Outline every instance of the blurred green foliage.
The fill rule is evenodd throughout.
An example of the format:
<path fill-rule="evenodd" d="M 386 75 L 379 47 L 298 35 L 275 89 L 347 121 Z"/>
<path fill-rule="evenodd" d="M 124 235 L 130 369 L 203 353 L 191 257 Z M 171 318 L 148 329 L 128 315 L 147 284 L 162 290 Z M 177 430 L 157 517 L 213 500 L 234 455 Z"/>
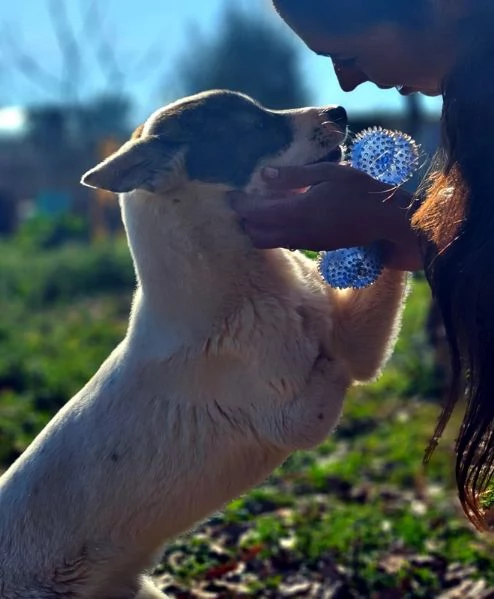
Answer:
<path fill-rule="evenodd" d="M 437 564 L 459 564 L 472 569 L 474 578 L 485 574 L 494 583 L 491 539 L 473 533 L 455 501 L 452 448 L 458 414 L 428 468 L 422 466 L 423 453 L 439 411 L 434 396 L 433 361 L 424 333 L 424 321 L 430 298 L 427 284 L 417 275 L 408 303 L 401 335 L 395 353 L 380 379 L 375 384 L 353 388 L 346 404 L 344 416 L 336 432 L 315 452 L 297 452 L 262 486 L 237 499 L 204 530 L 200 530 L 169 547 L 159 571 L 190 591 L 210 569 L 219 565 L 211 550 L 212 529 L 219 531 L 227 555 L 234 559 L 238 548 L 261 547 L 262 568 L 273 563 L 271 575 L 257 576 L 247 584 L 253 596 L 268 597 L 280 584 L 279 560 L 287 555 L 305 572 L 316 571 L 322 559 L 331 559 L 345 574 L 354 596 L 369 597 L 381 589 L 408 589 L 399 596 L 434 597 L 443 583 Z M 0 350 L 0 463 L 4 468 L 18 456 L 48 420 L 90 377 L 125 334 L 135 279 L 129 252 L 124 238 L 90 245 L 85 242 L 80 223 L 37 223 L 20 230 L 17 237 L 0 245 Z M 405 560 L 395 572 L 386 566 L 391 554 Z M 229 543 L 224 535 L 234 527 L 243 531 L 241 537 Z M 53 245 L 53 228 L 65 227 L 66 235 Z M 436 566 L 412 559 L 415 554 L 427 554 Z M 186 557 L 176 560 L 177 551 Z"/>

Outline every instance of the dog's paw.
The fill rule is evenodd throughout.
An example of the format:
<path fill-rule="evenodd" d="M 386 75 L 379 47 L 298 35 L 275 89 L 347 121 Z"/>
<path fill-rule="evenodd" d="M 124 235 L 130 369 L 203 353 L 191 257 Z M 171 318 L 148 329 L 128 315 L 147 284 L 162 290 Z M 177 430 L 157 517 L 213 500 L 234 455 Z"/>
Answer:
<path fill-rule="evenodd" d="M 284 416 L 286 443 L 292 450 L 311 449 L 319 445 L 335 427 L 339 420 L 344 397 L 350 383 L 348 374 L 343 366 L 338 363 L 323 356 L 317 360 L 310 375 L 305 391 L 293 401 L 286 405 Z"/>

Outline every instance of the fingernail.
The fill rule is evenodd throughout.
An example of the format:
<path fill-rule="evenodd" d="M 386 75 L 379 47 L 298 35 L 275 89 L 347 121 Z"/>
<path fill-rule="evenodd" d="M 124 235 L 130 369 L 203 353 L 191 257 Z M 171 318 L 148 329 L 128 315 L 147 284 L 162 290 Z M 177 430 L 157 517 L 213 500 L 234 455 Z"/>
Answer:
<path fill-rule="evenodd" d="M 271 167 L 267 167 L 263 169 L 263 173 L 266 178 L 270 179 L 274 179 L 278 178 L 279 174 L 279 170 L 275 168 Z"/>

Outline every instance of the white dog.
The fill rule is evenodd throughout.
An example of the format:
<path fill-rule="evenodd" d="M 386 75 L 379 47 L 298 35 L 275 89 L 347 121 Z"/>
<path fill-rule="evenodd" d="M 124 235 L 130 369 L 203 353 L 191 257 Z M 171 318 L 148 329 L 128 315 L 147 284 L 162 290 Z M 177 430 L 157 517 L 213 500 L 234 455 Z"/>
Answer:
<path fill-rule="evenodd" d="M 301 165 L 325 159 L 340 160 L 339 146 L 346 136 L 346 122 L 332 122 L 333 108 L 269 111 L 242 94 L 215 90 L 187 98 L 155 112 L 120 150 L 83 176 L 84 184 L 121 193 L 121 208 L 138 281 L 127 335 L 84 388 L 62 409 L 0 480 L 0 598 L 5 599 L 150 599 L 164 596 L 142 574 L 151 567 L 163 544 L 264 479 L 295 450 L 316 447 L 337 424 L 345 392 L 352 382 L 374 378 L 390 353 L 399 327 L 407 276 L 387 270 L 373 286 L 361 291 L 336 292 L 321 281 L 315 264 L 302 255 L 284 250 L 254 250 L 225 199 L 229 189 L 262 190 L 260 170 L 263 165 Z"/>

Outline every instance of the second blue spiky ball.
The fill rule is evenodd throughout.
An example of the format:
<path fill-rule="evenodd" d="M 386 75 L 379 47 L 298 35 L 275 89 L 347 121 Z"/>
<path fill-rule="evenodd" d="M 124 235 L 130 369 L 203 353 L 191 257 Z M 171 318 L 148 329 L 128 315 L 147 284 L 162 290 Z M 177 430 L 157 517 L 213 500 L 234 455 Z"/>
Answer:
<path fill-rule="evenodd" d="M 355 168 L 364 172 L 379 181 L 387 184 L 396 186 L 401 185 L 412 176 L 418 165 L 419 147 L 411 137 L 399 131 L 392 131 L 376 127 L 364 131 L 356 136 L 350 155 L 350 165 Z M 342 289 L 352 288 L 359 289 L 369 286 L 376 281 L 383 269 L 379 248 L 375 245 L 367 247 L 355 247 L 320 253 L 318 266 L 322 278 L 332 287 Z"/>

